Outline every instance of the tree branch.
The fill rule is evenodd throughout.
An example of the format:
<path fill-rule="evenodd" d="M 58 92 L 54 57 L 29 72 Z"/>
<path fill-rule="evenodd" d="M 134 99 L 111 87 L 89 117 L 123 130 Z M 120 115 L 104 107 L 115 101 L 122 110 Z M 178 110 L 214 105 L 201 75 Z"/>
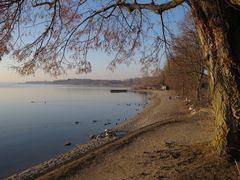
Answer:
<path fill-rule="evenodd" d="M 51 1 L 53 2 L 47 2 L 49 1 L 38 3 L 33 4 L 33 7 L 35 7 L 47 5 L 49 6 L 49 10 L 50 9 L 54 6 L 55 3 L 56 5 L 56 0 Z"/>
<path fill-rule="evenodd" d="M 145 3 L 146 4 L 137 3 L 133 3 L 119 2 L 117 5 L 120 7 L 126 7 L 129 11 L 130 12 L 131 12 L 138 9 L 145 9 L 150 10 L 156 13 L 157 14 L 161 14 L 166 10 L 168 10 L 174 8 L 179 5 L 186 1 L 187 0 L 172 0 L 172 1 L 161 4 Z"/>

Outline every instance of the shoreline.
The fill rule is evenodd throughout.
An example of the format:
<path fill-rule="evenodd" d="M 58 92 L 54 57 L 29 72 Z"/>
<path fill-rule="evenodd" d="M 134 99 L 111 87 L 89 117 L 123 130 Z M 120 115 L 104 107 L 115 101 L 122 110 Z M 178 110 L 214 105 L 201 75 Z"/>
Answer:
<path fill-rule="evenodd" d="M 94 139 L 89 139 L 86 143 L 77 145 L 71 150 L 65 153 L 56 156 L 39 164 L 35 165 L 20 172 L 14 174 L 8 177 L 5 177 L 5 179 L 33 179 L 40 176 L 45 174 L 61 166 L 77 159 L 98 148 L 100 148 L 105 145 L 114 141 L 115 140 L 120 138 L 121 137 L 114 136 L 112 137 L 106 137 Z M 126 130 L 126 127 L 131 127 L 131 122 L 136 120 L 143 113 L 145 113 L 155 106 L 156 106 L 158 100 L 153 99 L 152 103 L 153 96 L 157 97 L 157 92 L 153 91 L 145 90 L 133 90 L 130 92 L 145 93 L 150 94 L 151 96 L 151 101 L 142 111 L 138 113 L 133 117 L 121 122 L 117 125 L 114 126 L 108 129 L 114 132 L 122 132 L 129 133 L 131 129 Z"/>
<path fill-rule="evenodd" d="M 103 145 L 95 148 L 82 156 L 71 161 L 37 178 L 42 180 L 55 179 L 68 179 L 70 176 L 70 179 L 115 179 L 115 166 L 118 166 L 118 163 L 123 163 L 122 156 L 117 161 L 115 157 L 111 159 L 109 163 L 105 164 L 104 170 L 98 167 L 99 168 L 90 170 L 90 174 L 95 174 L 95 178 L 89 178 L 85 175 L 75 178 L 73 176 L 77 174 L 78 170 L 87 169 L 92 165 L 94 166 L 99 163 L 100 165 L 102 161 L 104 161 L 105 157 L 110 155 L 114 156 L 118 156 L 118 151 L 122 151 L 124 148 L 128 148 L 134 141 L 138 139 L 143 142 L 146 142 L 141 137 L 150 132 L 155 131 L 155 129 L 161 128 L 167 126 L 173 126 L 177 124 L 180 124 L 186 120 L 181 119 L 184 116 L 189 115 L 189 113 L 183 105 L 182 100 L 176 97 L 174 91 L 156 91 L 148 90 L 144 93 L 151 93 L 151 102 L 142 112 L 138 114 L 134 117 L 122 122 L 116 126 L 110 129 L 114 131 L 123 131 L 127 133 L 122 137 L 114 139 Z M 102 172 L 109 172 L 107 169 L 111 167 L 114 168 L 110 171 L 114 172 L 114 176 L 110 178 L 106 176 L 106 177 L 99 178 L 98 176 L 102 174 Z M 134 154 L 135 150 L 130 149 L 124 152 L 124 156 L 127 154 Z M 101 169 L 96 176 L 95 170 L 99 170 L 97 169 Z M 121 175 L 117 179 L 124 179 Z M 110 164 L 113 163 L 114 167 Z M 128 159 L 124 161 L 129 161 Z M 125 173 L 120 173 L 123 175 Z"/>
<path fill-rule="evenodd" d="M 36 170 L 35 174 L 22 176 L 14 176 L 8 179 L 30 179 L 47 180 L 51 179 L 88 180 L 104 180 L 141 179 L 145 180 L 152 179 L 230 179 L 239 179 L 238 170 L 235 165 L 223 158 L 221 158 L 214 152 L 210 146 L 211 142 L 214 137 L 214 129 L 213 112 L 211 108 L 207 107 L 198 107 L 193 113 L 189 108 L 192 104 L 180 98 L 170 91 L 147 91 L 153 93 L 151 103 L 139 114 L 112 128 L 114 130 L 124 130 L 127 132 L 123 137 L 112 139 L 99 146 L 92 149 L 51 169 L 49 167 L 47 172 L 40 172 Z"/>
<path fill-rule="evenodd" d="M 123 126 L 119 127 L 128 130 L 128 133 L 123 137 L 115 140 L 101 147 L 96 149 L 82 157 L 40 177 L 41 180 L 53 179 L 86 180 L 104 180 L 141 179 L 145 180 L 152 179 L 198 179 L 201 177 L 204 179 L 213 179 L 218 172 L 218 177 L 224 176 L 219 169 L 227 169 L 224 175 L 228 176 L 230 170 L 232 177 L 236 176 L 230 168 L 226 168 L 224 162 L 218 158 L 210 148 L 209 144 L 212 139 L 214 127 L 212 112 L 210 108 L 204 107 L 198 107 L 194 113 L 187 108 L 192 105 L 180 98 L 170 91 L 157 93 L 155 99 L 149 107 L 149 112 L 147 108 L 140 116 L 125 122 Z M 213 165 L 218 170 L 211 171 Z"/>
<path fill-rule="evenodd" d="M 144 109 L 144 110 L 139 113 L 138 112 L 135 116 L 124 121 L 123 121 L 117 125 L 109 129 L 113 131 L 118 131 L 131 132 L 135 130 L 139 129 L 152 123 L 154 123 L 154 121 L 148 121 L 145 119 L 149 119 L 147 120 L 151 119 L 148 117 L 151 111 L 156 108 L 161 104 L 163 96 L 165 96 L 171 94 L 172 96 L 173 92 L 169 91 L 148 90 L 147 90 L 132 90 L 132 92 L 141 93 L 145 93 L 150 96 L 148 104 Z M 164 94 L 166 95 L 161 95 Z"/>

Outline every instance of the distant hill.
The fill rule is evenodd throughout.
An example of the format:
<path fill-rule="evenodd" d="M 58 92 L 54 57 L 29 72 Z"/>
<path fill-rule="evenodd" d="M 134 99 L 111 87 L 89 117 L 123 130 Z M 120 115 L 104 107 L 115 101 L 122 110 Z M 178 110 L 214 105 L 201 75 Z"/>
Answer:
<path fill-rule="evenodd" d="M 64 80 L 46 81 L 27 81 L 26 84 L 51 84 L 68 85 L 73 85 L 90 86 L 114 86 L 121 87 L 130 86 L 134 86 L 139 83 L 139 82 L 141 78 L 132 78 L 134 79 L 118 80 L 104 80 L 94 79 L 96 80 L 90 79 L 68 79 Z"/>

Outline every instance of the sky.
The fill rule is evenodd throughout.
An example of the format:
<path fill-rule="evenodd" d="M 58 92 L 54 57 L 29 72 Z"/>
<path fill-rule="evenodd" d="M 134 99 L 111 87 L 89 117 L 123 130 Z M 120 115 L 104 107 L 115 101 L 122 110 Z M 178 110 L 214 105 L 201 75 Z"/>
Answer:
<path fill-rule="evenodd" d="M 140 64 L 136 62 L 132 62 L 130 65 L 122 64 L 117 65 L 117 67 L 113 72 L 106 68 L 111 61 L 112 59 L 113 58 L 101 52 L 95 52 L 90 55 L 89 55 L 91 60 L 92 66 L 92 72 L 85 74 L 76 74 L 74 70 L 72 71 L 68 71 L 67 73 L 57 77 L 53 77 L 40 71 L 37 71 L 34 75 L 26 76 L 22 76 L 16 73 L 16 71 L 10 67 L 14 64 L 13 62 L 15 61 L 10 58 L 12 57 L 5 57 L 0 64 L 0 82 L 6 83 L 9 82 L 13 83 L 14 82 L 37 81 L 53 80 L 62 79 L 74 78 L 83 79 L 87 78 L 92 79 L 111 79 L 122 80 L 130 78 L 141 77 L 142 75 L 141 70 L 141 66 Z"/>
<path fill-rule="evenodd" d="M 26 76 L 22 76 L 16 73 L 16 71 L 10 68 L 14 64 L 14 60 L 12 57 L 8 56 L 3 57 L 3 59 L 0 63 L 0 82 L 15 82 L 38 81 L 53 80 L 60 79 L 77 78 L 81 79 L 85 78 L 94 79 L 112 79 L 121 80 L 138 77 L 142 77 L 141 66 L 139 60 L 139 54 L 136 55 L 134 61 L 130 65 L 122 64 L 118 65 L 115 71 L 113 72 L 107 69 L 108 64 L 112 61 L 112 57 L 100 51 L 96 52 L 89 53 L 89 58 L 92 65 L 92 72 L 85 74 L 76 74 L 75 71 L 69 71 L 65 74 L 57 77 L 53 77 L 38 70 L 34 75 Z M 177 23 L 183 16 L 185 12 L 184 8 L 179 7 L 164 14 L 164 19 L 167 26 L 171 28 L 172 31 L 177 31 Z M 159 16 L 154 16 L 153 14 L 153 18 L 159 18 Z M 161 62 L 163 67 L 164 62 Z"/>

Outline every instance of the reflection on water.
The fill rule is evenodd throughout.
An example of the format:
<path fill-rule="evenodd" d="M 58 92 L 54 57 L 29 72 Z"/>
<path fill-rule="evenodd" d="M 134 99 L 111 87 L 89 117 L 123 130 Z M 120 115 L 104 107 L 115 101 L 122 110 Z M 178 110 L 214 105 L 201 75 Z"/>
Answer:
<path fill-rule="evenodd" d="M 130 92 L 126 93 L 110 93 L 110 88 L 104 87 L 92 87 L 41 85 L 27 85 L 5 84 L 0 86 L 0 147 L 1 151 L 0 156 L 0 177 L 14 173 L 67 151 L 74 147 L 75 144 L 83 143 L 87 141 L 90 135 L 102 132 L 105 129 L 115 125 L 126 118 L 134 116 L 137 112 L 142 110 L 143 106 L 146 102 L 146 96 Z M 64 143 L 69 141 L 73 144 L 69 147 L 64 146 Z"/>

